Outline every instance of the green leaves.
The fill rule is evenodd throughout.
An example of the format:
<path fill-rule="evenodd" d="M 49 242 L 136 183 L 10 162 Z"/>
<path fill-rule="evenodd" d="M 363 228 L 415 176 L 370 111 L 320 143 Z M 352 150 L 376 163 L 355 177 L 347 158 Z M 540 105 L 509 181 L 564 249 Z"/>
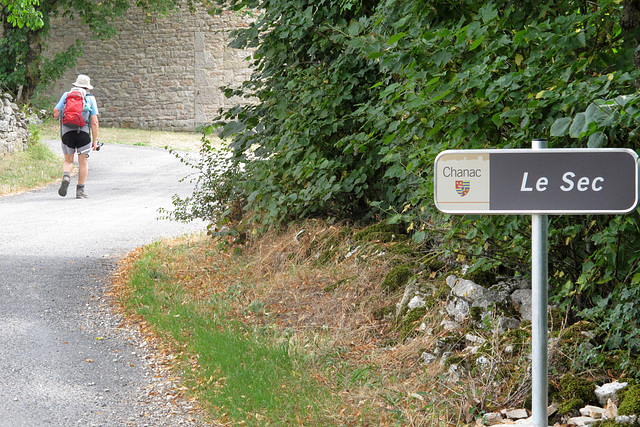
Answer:
<path fill-rule="evenodd" d="M 622 95 L 616 96 L 612 99 L 598 99 L 588 105 L 585 111 L 578 112 L 572 117 L 563 117 L 556 119 L 550 130 L 550 136 L 561 137 L 567 136 L 580 140 L 587 139 L 587 147 L 592 148 L 601 148 L 609 145 L 625 147 L 636 144 L 637 136 L 637 124 L 639 113 L 636 107 L 638 97 Z"/>
<path fill-rule="evenodd" d="M 599 0 L 582 9 L 572 2 L 534 1 L 449 2 L 445 1 L 391 0 L 382 2 L 285 0 L 260 2 L 261 18 L 239 33 L 237 45 L 257 45 L 254 74 L 242 89 L 259 103 L 230 109 L 216 123 L 233 141 L 235 159 L 242 161 L 248 178 L 238 181 L 243 193 L 249 195 L 246 206 L 265 227 L 295 218 L 319 215 L 358 220 L 378 216 L 408 225 L 416 242 L 430 241 L 441 232 L 444 251 L 459 261 L 487 268 L 498 265 L 510 272 L 527 276 L 530 268 L 529 221 L 522 217 L 449 217 L 438 213 L 433 205 L 433 160 L 441 150 L 530 147 L 532 138 L 549 138 L 552 147 L 639 147 L 640 125 L 635 83 L 640 77 L 632 61 L 635 43 L 627 43 L 620 24 L 621 2 Z M 640 231 L 630 225 L 638 219 L 634 213 L 626 223 L 609 218 L 555 217 L 550 235 L 551 294 L 568 305 L 576 297 L 586 307 L 637 273 L 640 257 Z M 604 319 L 614 314 L 597 310 L 594 315 Z"/>
<path fill-rule="evenodd" d="M 403 32 L 391 36 L 386 42 L 388 45 L 392 45 L 398 42 L 402 38 L 407 36 L 407 34 Z"/>
<path fill-rule="evenodd" d="M 13 26 L 20 28 L 27 27 L 34 30 L 42 27 L 44 23 L 43 20 L 42 12 L 36 9 L 39 3 L 39 0 L 0 0 L 0 5 L 3 5 L 7 9 L 6 21 Z"/>
<path fill-rule="evenodd" d="M 550 135 L 554 137 L 567 135 L 573 120 L 570 118 L 563 117 L 556 120 L 553 124 L 550 129 Z"/>
<path fill-rule="evenodd" d="M 569 135 L 573 138 L 579 138 L 588 131 L 588 123 L 586 119 L 586 113 L 578 113 L 574 118 L 569 129 Z M 555 136 L 561 136 L 560 134 Z"/>

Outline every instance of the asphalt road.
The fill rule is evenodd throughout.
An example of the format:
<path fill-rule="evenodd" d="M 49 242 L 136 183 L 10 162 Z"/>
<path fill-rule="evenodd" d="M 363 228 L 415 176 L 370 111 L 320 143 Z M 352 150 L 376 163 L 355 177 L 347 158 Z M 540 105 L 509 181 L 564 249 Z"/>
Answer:
<path fill-rule="evenodd" d="M 152 383 L 153 373 L 105 306 L 104 292 L 118 260 L 133 249 L 165 237 L 177 236 L 204 229 L 203 223 L 182 224 L 159 219 L 158 207 L 170 208 L 172 194 L 190 194 L 190 184 L 178 182 L 191 171 L 165 150 L 131 146 L 105 145 L 101 150 L 90 155 L 90 170 L 86 188 L 89 199 L 75 199 L 75 176 L 64 199 L 57 194 L 58 184 L 16 195 L 0 197 L 0 426 L 15 427 L 64 426 L 183 425 L 184 421 L 169 420 L 152 414 L 153 410 L 141 395 Z M 53 152 L 60 152 L 59 143 L 51 141 Z"/>

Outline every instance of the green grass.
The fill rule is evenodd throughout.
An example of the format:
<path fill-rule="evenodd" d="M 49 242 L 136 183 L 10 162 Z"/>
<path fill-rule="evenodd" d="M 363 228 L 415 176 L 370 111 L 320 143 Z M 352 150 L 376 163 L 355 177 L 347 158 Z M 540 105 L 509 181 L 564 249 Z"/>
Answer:
<path fill-rule="evenodd" d="M 175 349 L 180 349 L 187 383 L 196 394 L 213 419 L 235 425 L 293 425 L 301 422 L 305 425 L 329 425 L 321 420 L 321 409 L 330 398 L 330 394 L 305 375 L 305 359 L 292 350 L 287 337 L 273 331 L 248 327 L 235 319 L 226 307 L 227 298 L 237 298 L 232 293 L 221 293 L 197 301 L 172 275 L 166 259 L 174 254 L 165 254 L 160 244 L 150 246 L 147 252 L 136 262 L 128 285 L 131 293 L 123 303 L 127 310 L 141 316 L 165 342 L 172 342 Z"/>
<path fill-rule="evenodd" d="M 36 188 L 49 183 L 61 176 L 62 172 L 62 161 L 60 157 L 51 152 L 45 145 L 40 142 L 40 134 L 37 128 L 31 127 L 31 136 L 27 150 L 8 156 L 0 157 L 0 194 L 14 193 L 28 189 Z"/>

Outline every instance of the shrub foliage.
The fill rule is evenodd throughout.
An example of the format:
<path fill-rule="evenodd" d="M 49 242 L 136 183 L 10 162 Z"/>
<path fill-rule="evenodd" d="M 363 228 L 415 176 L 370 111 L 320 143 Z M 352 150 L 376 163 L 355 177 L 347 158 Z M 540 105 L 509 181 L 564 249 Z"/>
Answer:
<path fill-rule="evenodd" d="M 229 141 L 233 158 L 244 166 L 235 184 L 257 223 L 267 228 L 299 217 L 324 216 L 363 220 L 379 217 L 406 226 L 417 243 L 441 241 L 446 254 L 485 270 L 498 265 L 512 273 L 527 274 L 530 254 L 530 226 L 527 216 L 453 217 L 437 213 L 433 203 L 432 167 L 436 154 L 445 149 L 528 148 L 534 138 L 547 138 L 551 147 L 639 147 L 638 106 L 638 15 L 633 2 L 598 0 L 590 2 L 555 1 L 341 0 L 232 0 L 225 7 L 254 12 L 255 21 L 235 34 L 232 46 L 256 48 L 251 58 L 255 72 L 241 87 L 224 89 L 228 96 L 252 97 L 256 102 L 224 111 L 212 124 Z M 640 232 L 636 213 L 626 216 L 563 216 L 550 218 L 550 294 L 569 311 L 570 317 L 589 316 L 601 324 L 606 347 L 638 351 L 638 306 L 632 303 L 640 291 Z"/>

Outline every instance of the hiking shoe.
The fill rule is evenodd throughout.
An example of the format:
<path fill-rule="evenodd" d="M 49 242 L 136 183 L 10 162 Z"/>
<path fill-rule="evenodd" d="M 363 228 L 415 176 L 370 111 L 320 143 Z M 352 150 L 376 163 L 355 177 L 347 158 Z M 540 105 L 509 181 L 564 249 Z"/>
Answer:
<path fill-rule="evenodd" d="M 88 196 L 84 190 L 84 188 L 77 188 L 76 191 L 76 198 L 79 199 L 88 198 Z"/>
<path fill-rule="evenodd" d="M 60 187 L 58 191 L 58 194 L 63 197 L 65 197 L 67 194 L 68 188 L 70 181 L 68 180 L 63 179 Z"/>

